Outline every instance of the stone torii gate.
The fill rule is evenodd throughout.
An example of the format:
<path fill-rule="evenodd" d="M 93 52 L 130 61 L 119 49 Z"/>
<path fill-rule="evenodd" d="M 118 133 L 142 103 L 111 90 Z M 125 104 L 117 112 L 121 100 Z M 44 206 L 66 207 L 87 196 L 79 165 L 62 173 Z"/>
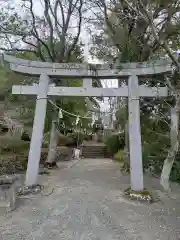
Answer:
<path fill-rule="evenodd" d="M 171 63 L 164 60 L 158 62 L 154 65 L 145 63 L 122 64 L 121 69 L 112 69 L 107 65 L 97 65 L 92 68 L 92 66 L 87 64 L 75 64 L 71 63 L 65 64 L 51 63 L 35 61 L 30 61 L 16 58 L 8 55 L 4 55 L 4 60 L 10 63 L 10 70 L 20 73 L 39 76 L 39 84 L 28 85 L 16 85 L 12 87 L 12 94 L 34 95 L 37 97 L 34 121 L 30 147 L 28 161 L 25 185 L 30 186 L 36 183 L 38 174 L 40 157 L 43 137 L 44 125 L 46 112 L 47 100 L 48 96 L 79 96 L 86 97 L 90 96 L 95 97 L 119 97 L 117 96 L 128 97 L 129 121 L 129 135 L 130 157 L 131 189 L 135 191 L 140 191 L 144 189 L 143 178 L 142 151 L 141 140 L 140 118 L 139 101 L 139 97 L 164 97 L 168 95 L 168 89 L 165 87 L 148 87 L 144 85 L 139 85 L 137 76 L 144 77 L 152 76 L 154 74 L 165 74 L 171 72 Z M 111 89 L 113 88 L 92 88 L 92 78 L 106 79 L 104 78 L 113 79 L 128 79 L 128 88 L 127 86 Z M 79 78 L 83 78 L 83 87 L 61 87 L 50 84 L 50 77 L 54 77 L 56 76 L 66 78 Z"/>

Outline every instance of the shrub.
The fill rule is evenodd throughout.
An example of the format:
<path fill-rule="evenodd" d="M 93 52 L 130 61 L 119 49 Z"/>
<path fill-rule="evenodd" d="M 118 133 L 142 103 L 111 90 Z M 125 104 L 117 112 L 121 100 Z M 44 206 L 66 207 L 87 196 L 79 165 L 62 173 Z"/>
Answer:
<path fill-rule="evenodd" d="M 114 134 L 110 136 L 107 137 L 104 141 L 104 142 L 107 146 L 108 152 L 114 155 L 115 154 L 119 151 L 117 150 L 123 149 L 125 145 L 125 142 L 124 133 L 119 133 L 121 134 L 117 133 L 119 134 Z"/>
<path fill-rule="evenodd" d="M 119 162 L 124 162 L 124 157 L 125 155 L 124 150 L 120 150 L 114 155 L 114 159 L 118 161 Z"/>

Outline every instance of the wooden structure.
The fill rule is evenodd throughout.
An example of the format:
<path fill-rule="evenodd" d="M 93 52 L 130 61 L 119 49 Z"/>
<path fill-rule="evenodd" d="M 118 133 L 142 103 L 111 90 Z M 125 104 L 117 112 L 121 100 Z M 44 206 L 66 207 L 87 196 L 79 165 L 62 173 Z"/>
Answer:
<path fill-rule="evenodd" d="M 38 172 L 41 149 L 43 137 L 44 125 L 46 112 L 47 100 L 48 96 L 79 96 L 86 97 L 90 96 L 113 97 L 128 97 L 129 121 L 129 134 L 130 156 L 131 180 L 131 188 L 136 191 L 140 191 L 144 189 L 143 180 L 142 151 L 141 144 L 140 118 L 139 103 L 139 97 L 164 97 L 168 95 L 168 89 L 165 87 L 155 88 L 157 87 L 148 87 L 144 85 L 139 85 L 138 81 L 138 77 L 151 76 L 154 74 L 166 74 L 171 72 L 171 63 L 163 60 L 154 64 L 156 65 L 144 63 L 134 63 L 122 64 L 120 67 L 112 69 L 110 65 L 98 65 L 94 66 L 85 64 L 62 64 L 23 60 L 8 55 L 4 55 L 4 60 L 10 63 L 10 67 L 12 71 L 18 72 L 23 74 L 39 76 L 39 84 L 36 84 L 27 86 L 21 85 L 12 87 L 12 93 L 14 94 L 35 95 L 37 99 L 36 102 L 36 106 L 33 129 L 30 148 L 26 178 L 26 185 L 30 186 L 36 183 Z M 92 78 L 106 79 L 104 78 L 118 78 L 128 79 L 128 86 L 125 86 L 117 88 L 92 88 Z M 63 78 L 75 78 L 83 78 L 83 87 L 63 87 L 55 86 L 50 84 L 50 78 L 57 76 Z"/>

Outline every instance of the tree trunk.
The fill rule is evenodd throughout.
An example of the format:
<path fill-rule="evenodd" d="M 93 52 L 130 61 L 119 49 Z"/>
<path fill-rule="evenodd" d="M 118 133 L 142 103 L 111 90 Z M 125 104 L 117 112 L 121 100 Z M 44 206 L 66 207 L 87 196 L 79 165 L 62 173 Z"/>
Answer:
<path fill-rule="evenodd" d="M 128 99 L 126 99 L 126 103 L 127 107 L 126 112 L 126 121 L 124 131 L 125 129 L 125 156 L 124 167 L 125 171 L 129 172 L 130 168 L 130 163 L 129 148 L 129 121 L 128 116 L 129 118 L 128 111 Z"/>
<path fill-rule="evenodd" d="M 52 164 L 56 161 L 55 156 L 56 158 L 57 141 L 56 125 L 56 121 L 52 121 L 52 123 L 50 135 L 50 140 L 49 147 L 48 156 L 46 162 L 46 164 Z"/>
<path fill-rule="evenodd" d="M 126 160 L 127 164 L 130 164 L 129 157 L 129 132 L 128 123 L 128 119 L 125 125 L 125 146 Z"/>
<path fill-rule="evenodd" d="M 161 178 L 160 182 L 165 191 L 170 191 L 169 179 L 171 171 L 174 161 L 176 154 L 178 150 L 178 147 L 179 143 L 177 142 L 174 148 L 170 150 L 167 157 L 164 162 L 163 168 L 161 176 Z"/>
<path fill-rule="evenodd" d="M 178 98 L 176 101 L 176 106 L 173 108 L 171 108 L 171 149 L 170 149 L 167 157 L 164 162 L 163 168 L 162 170 L 160 183 L 166 192 L 170 190 L 169 180 L 171 171 L 176 155 L 178 151 L 179 145 L 178 127 L 179 109 L 178 111 L 179 102 L 180 102 Z"/>

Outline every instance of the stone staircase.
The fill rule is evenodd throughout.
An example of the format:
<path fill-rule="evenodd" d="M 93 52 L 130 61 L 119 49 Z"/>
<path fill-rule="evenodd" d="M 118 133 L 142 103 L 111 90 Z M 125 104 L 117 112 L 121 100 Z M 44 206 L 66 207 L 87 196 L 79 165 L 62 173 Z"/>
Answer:
<path fill-rule="evenodd" d="M 102 144 L 96 143 L 88 143 L 87 141 L 87 143 L 83 145 L 82 150 L 82 157 L 85 158 L 94 158 L 92 159 L 99 158 L 106 158 L 107 156 L 107 148 L 104 144 L 100 143 Z"/>

